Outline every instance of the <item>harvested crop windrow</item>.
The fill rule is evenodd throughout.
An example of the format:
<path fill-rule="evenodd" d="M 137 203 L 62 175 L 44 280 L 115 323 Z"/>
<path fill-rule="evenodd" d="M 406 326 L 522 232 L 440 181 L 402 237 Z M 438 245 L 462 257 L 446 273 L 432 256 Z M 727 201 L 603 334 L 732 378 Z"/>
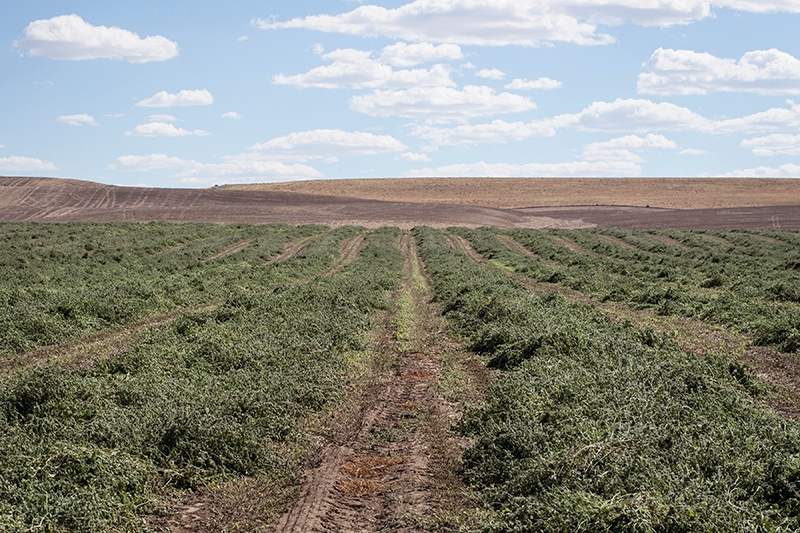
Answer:
<path fill-rule="evenodd" d="M 165 327 L 150 332 L 124 352 L 95 362 L 91 367 L 68 369 L 52 367 L 19 371 L 1 382 L 0 392 L 0 530 L 28 530 L 37 527 L 52 531 L 146 530 L 145 516 L 160 510 L 159 496 L 255 474 L 264 486 L 277 486 L 289 480 L 309 441 L 303 422 L 341 397 L 350 355 L 364 349 L 375 311 L 388 305 L 387 297 L 400 281 L 401 265 L 393 242 L 398 230 L 379 230 L 367 236 L 363 253 L 352 264 L 329 276 L 317 276 L 306 284 L 292 285 L 295 279 L 323 271 L 339 256 L 341 243 L 362 230 L 345 228 L 324 233 L 300 254 L 275 265 L 254 264 L 262 273 L 257 276 L 244 265 L 228 266 L 243 274 L 224 302 L 212 310 L 186 314 Z M 251 280 L 272 280 L 264 286 L 244 285 Z M 240 253 L 251 254 L 254 245 Z M 228 257 L 208 264 L 225 263 Z"/>
<path fill-rule="evenodd" d="M 282 280 L 276 277 L 279 269 L 263 269 L 264 261 L 278 255 L 287 243 L 323 232 L 319 226 L 292 228 L 285 226 L 240 226 L 140 224 L 1 224 L 4 251 L 0 263 L 0 357 L 29 352 L 39 347 L 57 345 L 89 334 L 110 330 L 174 312 L 178 309 L 204 305 L 240 291 L 246 292 Z M 246 250 L 205 263 L 201 261 L 231 241 L 241 241 L 244 235 L 250 243 Z M 345 238 L 347 233 L 330 236 Z"/>
<path fill-rule="evenodd" d="M 469 239 L 473 247 L 486 257 L 540 281 L 559 284 L 602 301 L 616 301 L 638 309 L 651 309 L 659 315 L 685 316 L 724 326 L 752 337 L 756 345 L 767 345 L 786 352 L 797 352 L 800 348 L 800 271 L 796 231 L 715 232 L 713 236 L 723 235 L 727 245 L 705 239 L 706 232 L 670 231 L 670 237 L 684 244 L 686 248 L 665 245 L 649 239 L 644 231 L 573 230 L 568 233 L 563 230 L 536 231 L 532 230 L 458 229 L 455 233 Z M 554 246 L 547 237 L 565 235 L 595 255 L 577 254 Z M 533 257 L 524 257 L 498 239 L 498 235 L 512 238 L 549 263 L 538 261 Z M 637 248 L 631 249 L 609 244 L 607 237 L 623 239 Z"/>
<path fill-rule="evenodd" d="M 461 334 L 505 373 L 488 391 L 485 405 L 470 410 L 459 427 L 476 441 L 465 454 L 467 480 L 480 491 L 491 515 L 479 526 L 490 531 L 794 531 L 800 529 L 800 429 L 758 405 L 754 398 L 762 388 L 749 374 L 723 357 L 685 353 L 669 338 L 649 330 L 611 321 L 588 305 L 569 302 L 557 295 L 539 296 L 487 262 L 479 265 L 448 247 L 442 233 L 419 227 L 415 232 L 438 298 Z"/>

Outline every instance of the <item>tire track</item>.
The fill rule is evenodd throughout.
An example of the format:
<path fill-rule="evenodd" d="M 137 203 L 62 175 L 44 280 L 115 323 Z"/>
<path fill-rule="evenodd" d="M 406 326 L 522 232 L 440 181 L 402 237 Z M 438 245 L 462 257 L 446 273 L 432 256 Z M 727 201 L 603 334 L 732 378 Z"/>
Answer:
<path fill-rule="evenodd" d="M 442 379 L 456 366 L 470 379 L 465 389 L 472 396 L 489 381 L 485 368 L 444 332 L 446 327 L 437 308 L 430 304 L 431 290 L 413 240 L 405 234 L 400 243 L 406 259 L 404 284 L 397 296 L 394 310 L 385 317 L 373 344 L 370 375 L 355 394 L 355 405 L 335 413 L 298 491 L 298 498 L 268 531 L 276 532 L 311 532 L 334 531 L 364 532 L 387 531 L 428 531 L 441 528 L 442 510 L 465 505 L 460 498 L 466 491 L 456 473 L 460 456 L 460 441 L 449 432 L 452 422 L 459 417 L 463 401 L 447 400 L 440 393 Z"/>

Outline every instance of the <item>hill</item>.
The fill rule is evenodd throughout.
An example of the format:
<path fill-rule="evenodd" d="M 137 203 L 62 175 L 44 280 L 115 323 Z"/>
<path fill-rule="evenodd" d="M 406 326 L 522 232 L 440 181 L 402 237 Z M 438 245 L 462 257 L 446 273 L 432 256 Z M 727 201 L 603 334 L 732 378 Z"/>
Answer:
<path fill-rule="evenodd" d="M 435 226 L 561 227 L 724 228 L 800 228 L 800 180 L 778 179 L 531 179 L 473 178 L 338 180 L 216 187 L 209 189 L 180 189 L 112 186 L 85 181 L 50 178 L 0 177 L 0 221 L 91 221 L 96 222 L 129 221 L 143 222 L 154 221 L 233 223 L 271 223 L 381 226 L 390 225 L 406 228 L 421 225 Z"/>

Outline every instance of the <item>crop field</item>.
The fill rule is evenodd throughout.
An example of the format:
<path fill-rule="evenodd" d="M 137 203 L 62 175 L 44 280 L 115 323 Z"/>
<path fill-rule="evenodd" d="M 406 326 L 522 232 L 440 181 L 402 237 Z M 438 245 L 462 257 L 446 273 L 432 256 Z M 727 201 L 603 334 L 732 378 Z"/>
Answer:
<path fill-rule="evenodd" d="M 799 531 L 800 524 L 800 232 L 793 230 L 673 231 L 392 227 L 99 223 L 1 223 L 0 241 L 0 531 L 310 531 L 314 530 L 435 531 Z"/>

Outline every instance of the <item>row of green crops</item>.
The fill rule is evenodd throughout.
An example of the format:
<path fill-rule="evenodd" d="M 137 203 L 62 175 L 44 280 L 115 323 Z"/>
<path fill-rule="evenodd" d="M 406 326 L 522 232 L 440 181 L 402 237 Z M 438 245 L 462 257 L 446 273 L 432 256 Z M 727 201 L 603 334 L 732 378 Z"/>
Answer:
<path fill-rule="evenodd" d="M 396 245 L 398 230 L 384 229 L 369 232 L 359 258 L 341 271 L 321 276 L 337 257 L 341 240 L 364 231 L 353 228 L 326 231 L 313 227 L 311 234 L 320 233 L 304 252 L 277 264 L 264 264 L 287 240 L 282 238 L 261 257 L 244 252 L 228 259 L 187 268 L 203 269 L 198 279 L 217 297 L 215 275 L 221 275 L 228 290 L 221 304 L 206 312 L 185 312 L 169 325 L 148 332 L 124 353 L 101 359 L 88 368 L 45 367 L 18 371 L 2 379 L 0 394 L 0 531 L 87 531 L 147 529 L 144 517 L 158 510 L 158 495 L 252 474 L 278 480 L 290 477 L 308 440 L 301 422 L 342 396 L 351 359 L 365 348 L 373 314 L 388 305 L 389 293 L 398 287 L 402 274 L 402 257 Z M 309 229 L 268 228 L 225 229 L 195 228 L 204 239 L 234 231 L 227 243 L 249 238 L 272 240 L 272 234 L 309 235 Z M 165 256 L 166 239 L 153 247 L 152 252 Z M 193 231 L 186 227 L 174 227 L 176 233 Z"/>
<path fill-rule="evenodd" d="M 246 293 L 257 288 L 307 276 L 322 262 L 329 262 L 337 255 L 342 241 L 359 233 L 361 229 L 349 227 L 323 233 L 323 227 L 179 225 L 155 224 L 1 224 L 3 252 L 0 259 L 0 342 L 0 356 L 30 351 L 38 346 L 56 344 L 81 335 L 126 324 L 136 320 L 184 307 L 216 301 L 238 291 Z M 279 265 L 264 266 L 291 242 L 307 237 L 315 237 L 299 256 Z M 223 253 L 240 243 L 243 248 L 235 253 Z"/>
<path fill-rule="evenodd" d="M 664 315 L 680 315 L 720 324 L 752 335 L 757 344 L 773 345 L 784 351 L 800 352 L 800 233 L 792 231 L 658 232 L 607 230 L 518 230 L 504 231 L 484 228 L 479 230 L 456 229 L 457 233 L 469 239 L 477 251 L 492 259 L 538 280 L 561 284 L 599 299 L 622 302 L 636 308 L 651 308 Z M 498 239 L 498 235 L 512 238 L 538 257 L 533 258 L 510 248 Z M 663 238 L 671 239 L 674 244 L 664 243 Z M 571 250 L 563 243 L 576 245 Z"/>
<path fill-rule="evenodd" d="M 465 475 L 484 500 L 490 517 L 479 526 L 486 531 L 800 531 L 800 429 L 759 406 L 755 398 L 763 388 L 743 367 L 721 356 L 700 357 L 680 350 L 670 339 L 627 324 L 612 323 L 588 305 L 572 303 L 557 295 L 539 296 L 489 264 L 480 265 L 448 247 L 442 232 L 421 227 L 414 230 L 437 297 L 459 333 L 503 372 L 487 392 L 485 403 L 468 410 L 459 428 L 474 441 L 465 454 Z M 462 232 L 477 244 L 483 233 Z"/>

